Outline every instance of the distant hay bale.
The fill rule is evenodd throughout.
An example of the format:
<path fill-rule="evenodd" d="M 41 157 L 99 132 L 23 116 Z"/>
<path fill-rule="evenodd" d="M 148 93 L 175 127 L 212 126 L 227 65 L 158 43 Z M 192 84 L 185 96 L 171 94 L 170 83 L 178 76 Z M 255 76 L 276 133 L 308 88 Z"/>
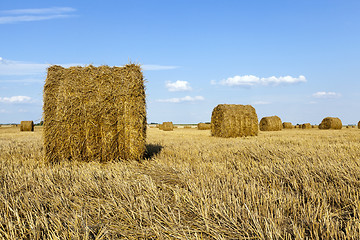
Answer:
<path fill-rule="evenodd" d="M 260 122 L 259 126 L 261 131 L 278 131 L 282 130 L 283 127 L 281 119 L 277 116 L 272 116 L 268 117 L 263 117 Z"/>
<path fill-rule="evenodd" d="M 304 129 L 311 129 L 312 127 L 310 123 L 305 123 L 301 125 L 301 128 Z"/>
<path fill-rule="evenodd" d="M 173 131 L 174 127 L 174 126 L 172 122 L 163 122 L 162 126 L 162 130 L 165 131 Z"/>
<path fill-rule="evenodd" d="M 192 127 L 188 125 L 186 125 L 185 124 L 184 129 L 191 129 Z"/>
<path fill-rule="evenodd" d="M 331 117 L 327 117 L 325 118 L 324 118 L 319 126 L 319 129 L 342 129 L 342 123 L 340 119 L 339 118 Z"/>
<path fill-rule="evenodd" d="M 293 129 L 294 127 L 291 122 L 283 122 L 282 126 L 283 126 L 284 129 Z"/>
<path fill-rule="evenodd" d="M 198 123 L 197 125 L 197 129 L 200 130 L 207 130 L 211 129 L 211 124 L 207 123 Z"/>
<path fill-rule="evenodd" d="M 47 162 L 58 162 L 63 160 L 90 161 L 104 162 L 122 159 L 141 159 L 145 153 L 146 123 L 146 109 L 144 79 L 139 65 L 129 64 L 123 67 L 95 66 L 64 68 L 60 66 L 49 66 L 44 89 L 44 136 L 45 158 Z"/>
<path fill-rule="evenodd" d="M 34 131 L 34 125 L 33 121 L 21 121 L 20 126 L 20 131 Z"/>
<path fill-rule="evenodd" d="M 221 137 L 227 138 L 232 137 L 257 136 L 259 128 L 258 123 L 258 118 L 255 110 L 252 106 L 248 105 L 226 104 L 219 104 L 214 108 L 212 112 L 211 123 L 211 132 L 212 136 Z"/>

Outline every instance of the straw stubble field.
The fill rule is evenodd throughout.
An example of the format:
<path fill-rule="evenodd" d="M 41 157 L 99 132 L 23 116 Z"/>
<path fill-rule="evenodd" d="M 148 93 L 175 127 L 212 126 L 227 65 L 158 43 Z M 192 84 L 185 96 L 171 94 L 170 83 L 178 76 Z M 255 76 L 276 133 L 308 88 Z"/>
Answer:
<path fill-rule="evenodd" d="M 51 166 L 43 163 L 42 128 L 35 128 L 35 132 L 20 132 L 18 128 L 0 129 L 0 237 L 6 239 L 168 239 L 355 239 L 360 239 L 360 129 L 328 130 L 306 130 L 298 129 L 275 132 L 260 132 L 257 137 L 223 139 L 210 136 L 210 130 L 203 131 L 178 129 L 167 133 L 155 128 L 148 129 L 147 146 L 148 153 L 144 161 L 111 162 L 103 164 L 92 162 L 62 162 Z"/>

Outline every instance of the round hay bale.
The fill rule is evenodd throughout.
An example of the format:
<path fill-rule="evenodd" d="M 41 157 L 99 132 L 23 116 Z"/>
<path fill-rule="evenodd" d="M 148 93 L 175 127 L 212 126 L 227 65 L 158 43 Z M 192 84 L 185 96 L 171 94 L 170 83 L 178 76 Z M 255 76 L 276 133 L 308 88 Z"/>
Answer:
<path fill-rule="evenodd" d="M 360 120 L 358 123 L 358 129 L 360 129 Z"/>
<path fill-rule="evenodd" d="M 312 127 L 310 123 L 305 123 L 301 125 L 301 128 L 304 129 L 311 129 Z"/>
<path fill-rule="evenodd" d="M 325 118 L 324 118 L 319 126 L 319 129 L 342 129 L 342 123 L 340 119 L 339 118 L 331 117 L 327 117 Z"/>
<path fill-rule="evenodd" d="M 257 136 L 259 128 L 258 125 L 258 118 L 255 109 L 250 105 L 226 104 L 219 104 L 214 108 L 212 112 L 211 123 L 211 132 L 212 136 L 228 138 L 232 137 Z"/>
<path fill-rule="evenodd" d="M 162 126 L 162 130 L 165 131 L 173 131 L 174 127 L 172 122 L 163 122 Z"/>
<path fill-rule="evenodd" d="M 191 129 L 192 127 L 188 125 L 184 126 L 184 129 Z"/>
<path fill-rule="evenodd" d="M 283 122 L 283 124 L 282 124 L 284 129 L 293 129 L 294 127 L 291 122 Z"/>
<path fill-rule="evenodd" d="M 198 123 L 197 128 L 199 130 L 207 130 L 211 129 L 211 124 L 203 123 Z"/>
<path fill-rule="evenodd" d="M 281 119 L 277 116 L 272 116 L 268 117 L 263 117 L 260 122 L 259 126 L 261 131 L 278 131 L 282 130 L 283 127 Z"/>
<path fill-rule="evenodd" d="M 33 121 L 21 121 L 20 126 L 20 131 L 34 131 L 34 125 Z"/>

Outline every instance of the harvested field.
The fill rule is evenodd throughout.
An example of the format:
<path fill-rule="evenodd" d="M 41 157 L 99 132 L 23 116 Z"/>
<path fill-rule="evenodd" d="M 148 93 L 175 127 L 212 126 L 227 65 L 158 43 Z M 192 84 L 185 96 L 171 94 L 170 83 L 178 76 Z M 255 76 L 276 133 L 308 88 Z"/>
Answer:
<path fill-rule="evenodd" d="M 209 131 L 199 131 L 195 129 L 179 129 L 169 132 L 163 132 L 156 129 L 148 129 L 146 158 L 140 162 L 134 161 L 100 163 L 96 162 L 62 161 L 57 164 L 45 164 L 42 143 L 42 127 L 36 127 L 33 134 L 22 133 L 16 128 L 0 128 L 0 175 L 4 179 L 0 183 L 0 238 L 5 239 L 192 239 L 317 239 L 360 239 L 360 201 L 359 197 L 360 177 L 360 130 L 346 129 L 342 131 L 321 131 L 317 129 L 268 132 L 259 132 L 258 137 L 226 138 L 211 137 Z"/>

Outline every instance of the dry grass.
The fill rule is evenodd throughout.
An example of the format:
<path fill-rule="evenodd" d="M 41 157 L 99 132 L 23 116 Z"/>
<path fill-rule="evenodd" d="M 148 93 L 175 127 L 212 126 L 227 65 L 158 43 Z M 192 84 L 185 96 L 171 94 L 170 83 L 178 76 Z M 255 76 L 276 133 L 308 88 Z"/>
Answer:
<path fill-rule="evenodd" d="M 0 238 L 7 239 L 360 239 L 360 151 L 360 131 L 356 129 L 346 129 L 342 131 L 322 131 L 317 129 L 270 132 L 260 132 L 257 137 L 235 138 L 228 139 L 211 137 L 209 131 L 203 131 L 178 129 L 168 132 L 148 128 L 147 149 L 147 158 L 141 162 L 111 162 L 102 164 L 94 162 L 63 162 L 53 165 L 44 165 L 41 127 L 30 133 L 19 132 L 18 128 L 0 128 Z"/>

